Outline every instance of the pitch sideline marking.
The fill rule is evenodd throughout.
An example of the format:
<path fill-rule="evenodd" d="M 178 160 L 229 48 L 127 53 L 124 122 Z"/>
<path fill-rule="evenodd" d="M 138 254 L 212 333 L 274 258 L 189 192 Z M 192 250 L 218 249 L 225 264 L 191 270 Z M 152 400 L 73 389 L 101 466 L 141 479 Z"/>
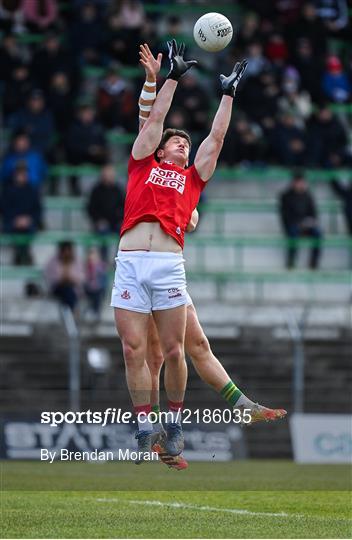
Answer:
<path fill-rule="evenodd" d="M 165 502 L 154 500 L 135 500 L 112 498 L 96 498 L 97 502 L 112 502 L 125 503 L 139 505 L 165 507 L 180 509 L 186 509 L 213 512 L 221 512 L 239 515 L 286 518 L 296 518 L 303 519 L 301 518 L 320 520 L 332 519 L 336 521 L 350 522 L 352 519 L 335 517 L 317 516 L 298 514 L 294 514 L 283 512 L 278 513 L 266 512 L 256 512 L 243 509 L 235 509 L 207 506 L 202 506 L 184 503 L 170 502 Z"/>
<path fill-rule="evenodd" d="M 277 517 L 304 517 L 297 514 L 290 514 L 283 512 L 279 513 L 257 512 L 241 509 L 233 509 L 208 506 L 202 506 L 183 503 L 171 503 L 154 500 L 134 500 L 111 498 L 98 498 L 97 502 L 123 502 L 131 504 L 175 508 L 206 511 L 215 512 L 222 512 L 240 515 L 258 516 Z"/>

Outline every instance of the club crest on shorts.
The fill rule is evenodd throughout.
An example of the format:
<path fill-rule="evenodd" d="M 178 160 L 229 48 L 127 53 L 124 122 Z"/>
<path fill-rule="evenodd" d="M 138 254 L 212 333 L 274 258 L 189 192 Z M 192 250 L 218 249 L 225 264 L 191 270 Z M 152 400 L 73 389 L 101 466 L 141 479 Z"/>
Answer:
<path fill-rule="evenodd" d="M 122 294 L 121 293 L 121 298 L 126 299 L 124 300 L 128 300 L 132 297 L 131 296 L 128 290 L 124 290 Z"/>
<path fill-rule="evenodd" d="M 182 296 L 182 292 L 178 289 L 180 288 L 172 288 L 168 289 L 168 298 L 171 299 L 175 298 L 180 297 Z"/>

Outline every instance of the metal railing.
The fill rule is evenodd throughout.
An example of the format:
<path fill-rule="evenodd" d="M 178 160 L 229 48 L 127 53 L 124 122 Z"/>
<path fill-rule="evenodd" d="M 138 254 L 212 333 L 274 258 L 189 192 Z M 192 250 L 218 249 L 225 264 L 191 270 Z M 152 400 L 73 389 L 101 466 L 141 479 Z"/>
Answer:
<path fill-rule="evenodd" d="M 288 331 L 293 344 L 293 369 L 292 380 L 293 402 L 293 413 L 300 413 L 304 412 L 304 401 L 305 379 L 305 364 L 304 333 L 309 313 L 311 306 L 306 304 L 300 318 L 296 315 L 292 309 L 288 309 L 283 312 Z"/>
<path fill-rule="evenodd" d="M 80 411 L 80 405 L 81 384 L 80 377 L 80 340 L 79 331 L 71 309 L 66 306 L 60 306 L 60 313 L 64 329 L 68 339 L 69 353 L 68 359 L 69 365 L 69 406 L 71 411 Z"/>

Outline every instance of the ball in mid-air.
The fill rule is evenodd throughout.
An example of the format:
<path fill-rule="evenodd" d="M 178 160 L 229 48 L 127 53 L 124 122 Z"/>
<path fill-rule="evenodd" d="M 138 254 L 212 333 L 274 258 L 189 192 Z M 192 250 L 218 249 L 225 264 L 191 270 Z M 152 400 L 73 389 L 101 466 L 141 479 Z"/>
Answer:
<path fill-rule="evenodd" d="M 217 13 L 207 13 L 198 19 L 195 24 L 193 32 L 194 38 L 198 46 L 209 52 L 216 52 L 225 48 L 231 41 L 233 33 L 233 29 L 231 23 L 224 15 Z"/>

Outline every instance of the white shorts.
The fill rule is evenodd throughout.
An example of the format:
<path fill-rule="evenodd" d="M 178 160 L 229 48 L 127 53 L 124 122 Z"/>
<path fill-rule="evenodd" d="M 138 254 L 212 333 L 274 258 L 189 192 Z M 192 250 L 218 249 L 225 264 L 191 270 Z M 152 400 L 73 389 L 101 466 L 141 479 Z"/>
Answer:
<path fill-rule="evenodd" d="M 190 305 L 192 301 L 186 290 L 186 281 L 183 254 L 167 252 L 125 251 L 119 251 L 116 260 L 116 268 L 110 306 L 143 313 L 159 310 L 171 309 L 181 305 Z"/>

